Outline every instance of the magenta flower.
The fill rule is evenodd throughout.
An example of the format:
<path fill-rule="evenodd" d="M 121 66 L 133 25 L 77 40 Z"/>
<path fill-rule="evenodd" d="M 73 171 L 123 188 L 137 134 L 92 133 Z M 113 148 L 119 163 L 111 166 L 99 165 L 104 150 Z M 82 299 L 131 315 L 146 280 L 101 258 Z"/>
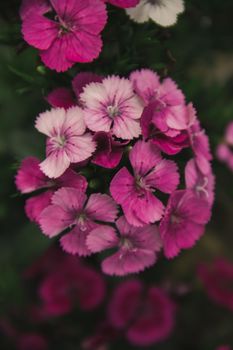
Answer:
<path fill-rule="evenodd" d="M 211 206 L 213 203 L 214 199 L 214 195 L 215 179 L 213 174 L 212 171 L 208 174 L 204 175 L 199 169 L 194 159 L 191 159 L 187 164 L 185 168 L 185 178 L 186 186 L 187 188 L 192 190 L 196 193 L 198 197 L 205 199 L 209 204 Z"/>
<path fill-rule="evenodd" d="M 203 234 L 205 227 L 210 218 L 211 213 L 209 204 L 204 198 L 198 198 L 194 191 L 188 190 L 179 190 L 172 193 L 169 199 L 164 216 L 160 223 L 159 230 L 160 228 L 160 233 L 163 243 L 165 256 L 168 258 L 172 258 L 178 255 L 181 249 L 187 249 L 193 247 L 195 243 Z"/>
<path fill-rule="evenodd" d="M 53 109 L 44 113 L 40 114 L 36 121 L 35 125 L 38 131 L 44 134 L 48 137 L 47 141 L 46 150 L 47 157 L 40 165 L 41 170 L 50 178 L 56 178 L 62 175 L 66 169 L 70 166 L 71 163 L 77 163 L 88 159 L 94 151 L 96 147 L 91 134 L 85 133 L 86 127 L 84 122 L 82 109 L 78 107 L 74 107 L 67 110 L 61 108 Z"/>
<path fill-rule="evenodd" d="M 171 299 L 167 296 L 163 290 L 153 286 L 149 288 L 145 288 L 141 281 L 135 279 L 123 282 L 115 289 L 109 304 L 108 311 L 108 318 L 113 327 L 125 332 L 125 336 L 130 343 L 137 346 L 148 346 L 168 338 L 174 328 L 175 318 L 175 306 Z"/>
<path fill-rule="evenodd" d="M 216 350 L 232 350 L 232 348 L 230 346 L 226 345 L 221 345 L 223 346 L 219 346 Z"/>
<path fill-rule="evenodd" d="M 105 168 L 114 168 L 118 165 L 121 160 L 123 154 L 124 148 L 124 146 L 129 143 L 127 142 L 121 142 L 114 140 L 110 133 L 101 132 L 97 132 L 94 136 L 94 140 L 95 140 L 97 144 L 97 148 L 92 159 L 92 163 L 101 166 Z"/>
<path fill-rule="evenodd" d="M 233 263 L 223 258 L 218 259 L 214 260 L 212 264 L 206 265 L 208 264 L 200 264 L 198 267 L 198 275 L 201 280 L 210 299 L 218 304 L 223 306 L 227 308 L 233 312 Z"/>
<path fill-rule="evenodd" d="M 161 248 L 161 240 L 158 231 L 157 226 L 153 225 L 148 225 L 141 228 L 136 228 L 129 224 L 123 216 L 116 221 L 117 233 L 115 229 L 109 226 L 100 226 L 94 229 L 87 237 L 87 246 L 91 252 L 96 253 L 111 248 L 115 248 L 117 249 L 116 253 L 105 259 L 102 263 L 102 270 L 107 274 L 121 276 L 132 273 L 136 273 L 142 271 L 146 268 L 152 266 L 156 261 L 156 254 Z"/>
<path fill-rule="evenodd" d="M 22 31 L 25 41 L 30 45 L 40 50 L 40 55 L 44 64 L 50 68 L 54 69 L 58 72 L 62 72 L 73 66 L 77 62 L 89 62 L 98 57 L 102 47 L 102 42 L 100 34 L 106 24 L 107 16 L 105 5 L 101 0 L 93 0 L 89 1 L 85 0 L 43 0 L 32 1 L 24 0 L 21 10 L 22 26 Z M 45 16 L 48 14 L 53 16 L 53 20 Z"/>
<path fill-rule="evenodd" d="M 107 2 L 118 7 L 123 8 L 129 8 L 134 7 L 138 4 L 140 0 L 103 0 L 101 1 Z"/>
<path fill-rule="evenodd" d="M 163 159 L 157 147 L 148 142 L 138 141 L 130 151 L 129 158 L 134 171 L 134 175 L 131 174 L 126 167 L 119 170 L 112 180 L 110 186 L 110 191 L 112 196 L 118 204 L 120 204 L 127 219 L 130 224 L 136 226 L 142 226 L 146 224 L 152 223 L 161 219 L 163 213 L 164 207 L 162 203 L 153 193 L 155 190 L 159 190 L 165 193 L 171 193 L 177 188 L 179 181 L 179 176 L 177 167 L 175 162 L 169 160 Z"/>
<path fill-rule="evenodd" d="M 78 254 L 81 256 L 86 256 L 92 253 L 91 252 L 86 245 L 86 238 L 91 231 L 98 226 L 98 222 L 114 222 L 117 215 L 117 206 L 110 196 L 105 194 L 95 193 L 90 196 L 88 200 L 85 193 L 74 188 L 67 188 L 63 187 L 54 194 L 51 201 L 52 205 L 48 206 L 41 214 L 39 219 L 39 223 L 44 234 L 50 237 L 53 237 L 59 234 L 67 228 L 71 228 L 71 231 L 63 236 L 60 241 L 64 250 L 72 254 Z"/>
<path fill-rule="evenodd" d="M 139 121 L 142 111 L 142 106 L 137 96 L 133 92 L 133 88 L 131 83 L 128 79 L 111 76 L 103 79 L 102 83 L 91 83 L 84 88 L 84 92 L 79 96 L 84 105 L 85 122 L 90 130 L 97 132 L 99 131 L 110 132 L 117 137 L 122 139 L 129 140 L 139 136 L 141 132 Z"/>
<path fill-rule="evenodd" d="M 70 169 L 67 169 L 62 176 L 54 180 L 52 180 L 49 178 L 41 171 L 39 166 L 40 162 L 37 158 L 33 157 L 28 157 L 23 160 L 15 178 L 15 183 L 17 188 L 20 192 L 24 194 L 33 192 L 39 190 L 43 189 L 45 191 L 31 198 L 27 199 L 26 203 L 25 208 L 26 213 L 29 219 L 38 223 L 38 219 L 41 213 L 47 206 L 51 204 L 51 199 L 55 191 L 59 188 L 64 186 L 76 188 L 81 191 L 85 191 L 87 187 L 87 182 L 85 178 L 79 174 Z"/>
<path fill-rule="evenodd" d="M 65 257 L 61 256 L 62 260 L 62 263 L 57 263 L 53 270 L 44 277 L 40 283 L 38 291 L 41 303 L 40 307 L 45 315 L 48 317 L 60 316 L 68 313 L 72 311 L 77 304 L 79 308 L 84 311 L 91 311 L 100 305 L 104 298 L 105 294 L 105 284 L 101 275 L 92 268 L 87 265 L 82 264 L 77 257 L 67 256 Z"/>
<path fill-rule="evenodd" d="M 83 91 L 84 87 L 88 84 L 92 82 L 100 82 L 102 81 L 102 77 L 97 75 L 93 73 L 85 72 L 81 72 L 76 75 L 72 81 L 72 88 L 62 87 L 57 88 L 50 92 L 46 98 L 47 102 L 53 107 L 63 108 L 67 109 L 75 105 L 81 105 L 79 96 Z"/>

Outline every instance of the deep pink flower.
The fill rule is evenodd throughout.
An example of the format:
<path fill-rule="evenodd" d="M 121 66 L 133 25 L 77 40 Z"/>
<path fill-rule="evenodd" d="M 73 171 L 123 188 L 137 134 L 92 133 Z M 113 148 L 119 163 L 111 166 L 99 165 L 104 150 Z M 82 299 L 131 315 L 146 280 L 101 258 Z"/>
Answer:
<path fill-rule="evenodd" d="M 195 243 L 202 235 L 205 228 L 205 224 L 209 221 L 211 213 L 209 204 L 204 198 L 198 198 L 196 194 L 191 190 L 179 190 L 172 193 L 169 199 L 164 216 L 160 223 L 160 233 L 163 243 L 165 256 L 168 258 L 172 258 L 178 255 L 181 249 L 187 249 L 193 247 Z"/>
<path fill-rule="evenodd" d="M 210 173 L 211 171 L 210 161 L 212 158 L 212 154 L 211 156 L 209 141 L 208 137 L 205 133 L 204 129 L 202 129 L 198 120 L 195 121 L 195 122 L 188 130 L 190 142 L 191 147 L 193 151 L 196 163 L 201 172 L 205 175 Z"/>
<path fill-rule="evenodd" d="M 134 171 L 134 175 L 131 175 L 127 168 L 125 167 L 119 170 L 112 180 L 110 186 L 110 191 L 112 196 L 118 204 L 120 204 L 129 223 L 135 226 L 142 226 L 146 224 L 152 223 L 161 219 L 163 213 L 164 207 L 162 203 L 153 193 L 157 189 L 166 193 L 171 193 L 177 188 L 179 181 L 179 176 L 175 162 L 168 160 L 162 158 L 157 147 L 148 142 L 138 141 L 133 147 L 129 155 L 130 162 Z"/>
<path fill-rule="evenodd" d="M 141 228 L 137 228 L 130 225 L 122 215 L 116 222 L 118 232 L 117 234 L 115 229 L 109 226 L 99 226 L 90 233 L 87 238 L 87 245 L 91 252 L 96 253 L 111 248 L 115 248 L 117 249 L 116 253 L 105 259 L 102 263 L 102 269 L 106 274 L 121 276 L 131 273 L 137 273 L 152 265 L 156 262 L 156 254 L 161 248 L 161 241 L 156 225 L 148 225 Z"/>
<path fill-rule="evenodd" d="M 139 0 L 103 0 L 101 1 L 107 2 L 118 7 L 125 8 L 129 8 L 134 7 L 141 1 Z"/>
<path fill-rule="evenodd" d="M 142 106 L 137 96 L 133 92 L 133 88 L 131 82 L 127 79 L 116 76 L 111 76 L 103 79 L 102 83 L 91 83 L 84 88 L 84 92 L 80 96 L 85 108 L 84 112 L 85 116 L 85 121 L 89 129 L 96 132 L 101 131 L 108 132 L 112 131 L 113 135 L 119 138 L 126 139 L 132 139 L 139 136 L 141 133 L 139 122 L 140 116 L 141 118 Z"/>
<path fill-rule="evenodd" d="M 212 171 L 208 174 L 204 175 L 199 169 L 194 159 L 191 159 L 187 164 L 185 168 L 185 178 L 186 186 L 188 189 L 192 189 L 197 195 L 197 196 L 206 200 L 211 206 L 213 203 L 214 199 L 214 195 L 215 179 L 213 174 Z"/>
<path fill-rule="evenodd" d="M 81 310 L 88 311 L 92 310 L 99 306 L 103 300 L 105 295 L 105 284 L 101 275 L 92 268 L 80 262 L 80 261 L 77 257 L 67 256 L 62 258 L 62 263 L 58 262 L 54 267 L 55 268 L 46 275 L 42 280 L 39 286 L 39 295 L 42 309 L 44 314 L 48 316 L 57 316 L 66 314 L 72 311 L 77 304 Z"/>
<path fill-rule="evenodd" d="M 91 134 L 85 132 L 86 128 L 83 117 L 83 111 L 78 107 L 73 107 L 67 110 L 61 108 L 53 109 L 44 113 L 40 114 L 36 121 L 35 127 L 39 131 L 47 136 L 46 152 L 47 156 L 45 160 L 40 165 L 41 170 L 50 178 L 56 178 L 62 175 L 66 169 L 70 166 L 71 163 L 77 163 L 88 159 L 94 151 L 96 147 Z"/>
<path fill-rule="evenodd" d="M 114 140 L 110 133 L 101 132 L 97 132 L 94 136 L 94 140 L 95 140 L 97 144 L 97 148 L 92 159 L 92 163 L 107 168 L 115 168 L 119 163 L 122 157 L 123 153 L 124 147 L 129 142 L 121 142 Z"/>
<path fill-rule="evenodd" d="M 53 107 L 63 108 L 67 109 L 75 105 L 75 98 L 73 93 L 71 89 L 64 87 L 59 87 L 50 92 L 46 98 L 47 102 Z"/>
<path fill-rule="evenodd" d="M 125 332 L 126 337 L 131 344 L 138 346 L 148 346 L 167 338 L 173 330 L 175 321 L 175 306 L 171 299 L 166 295 L 164 291 L 156 287 L 145 288 L 141 281 L 135 279 L 123 282 L 115 289 L 108 308 L 108 317 L 111 324 L 116 328 Z"/>
<path fill-rule="evenodd" d="M 206 265 L 208 264 L 200 264 L 198 267 L 198 275 L 204 285 L 206 291 L 210 299 L 219 304 L 220 305 L 224 306 L 233 312 L 233 263 L 223 258 L 215 259 L 212 264 Z"/>
<path fill-rule="evenodd" d="M 47 350 L 49 349 L 49 345 L 47 340 L 46 340 L 44 336 L 43 336 L 38 333 L 26 333 L 20 335 L 17 340 L 17 349 L 20 350 Z"/>
<path fill-rule="evenodd" d="M 233 146 L 233 121 L 231 121 L 228 125 L 226 129 L 225 135 L 225 139 L 228 145 Z"/>
<path fill-rule="evenodd" d="M 84 192 L 77 190 L 74 188 L 67 188 L 63 187 L 54 194 L 51 201 L 52 205 L 48 206 L 41 214 L 39 219 L 39 223 L 44 234 L 50 237 L 54 237 L 66 229 L 71 227 L 71 231 L 63 236 L 60 241 L 64 250 L 72 254 L 78 254 L 81 256 L 88 256 L 91 252 L 86 245 L 86 237 L 94 228 L 98 227 L 98 222 L 114 222 L 117 215 L 117 206 L 110 196 L 105 194 L 95 193 L 91 195 L 88 200 Z"/>
<path fill-rule="evenodd" d="M 67 70 L 77 62 L 89 62 L 98 57 L 102 47 L 102 42 L 100 34 L 106 24 L 107 16 L 105 5 L 101 0 L 52 0 L 48 1 L 34 0 L 30 2 L 25 0 L 21 8 L 22 28 L 22 32 L 25 40 L 31 45 L 40 50 L 40 55 L 42 60 L 46 66 L 59 72 Z M 44 15 L 48 14 L 54 15 L 52 20 Z"/>
<path fill-rule="evenodd" d="M 58 108 L 62 107 L 66 109 L 71 107 L 75 105 L 81 105 L 80 101 L 79 96 L 83 91 L 84 87 L 91 82 L 100 82 L 102 81 L 102 77 L 96 74 L 87 72 L 81 72 L 76 75 L 72 81 L 72 90 L 71 88 L 63 87 L 56 88 L 50 92 L 46 98 L 47 102 L 53 107 L 58 107 Z"/>
<path fill-rule="evenodd" d="M 223 346 L 219 346 L 216 350 L 232 350 L 232 348 L 230 346 L 226 345 L 221 345 Z"/>
<path fill-rule="evenodd" d="M 67 169 L 62 176 L 54 180 L 52 180 L 49 178 L 41 171 L 39 166 L 40 162 L 37 158 L 33 157 L 28 157 L 23 160 L 19 169 L 16 175 L 15 180 L 16 186 L 19 191 L 24 194 L 33 192 L 39 190 L 43 189 L 45 191 L 32 197 L 26 200 L 25 210 L 27 215 L 31 221 L 38 222 L 38 218 L 40 214 L 51 202 L 52 196 L 57 189 L 64 186 L 77 188 L 81 191 L 85 191 L 87 187 L 87 182 L 85 178 L 79 174 L 70 169 Z"/>

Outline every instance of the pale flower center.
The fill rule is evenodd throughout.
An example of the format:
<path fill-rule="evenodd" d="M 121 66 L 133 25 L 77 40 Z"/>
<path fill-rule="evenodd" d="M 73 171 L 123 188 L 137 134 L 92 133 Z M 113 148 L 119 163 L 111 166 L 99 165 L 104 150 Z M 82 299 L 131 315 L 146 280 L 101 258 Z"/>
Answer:
<path fill-rule="evenodd" d="M 133 248 L 133 244 L 132 243 L 129 239 L 124 237 L 125 238 L 121 238 L 120 242 L 120 246 L 127 250 L 131 250 Z"/>
<path fill-rule="evenodd" d="M 152 5 L 162 6 L 163 4 L 163 0 L 147 0 L 146 2 Z"/>
<path fill-rule="evenodd" d="M 59 148 L 63 148 L 65 146 L 66 142 L 66 138 L 63 134 L 62 136 L 57 136 L 52 138 L 52 140 L 57 147 Z"/>
<path fill-rule="evenodd" d="M 86 221 L 87 217 L 85 213 L 79 213 L 77 216 L 76 220 L 77 224 L 79 227 L 81 231 L 86 231 L 87 229 Z"/>
<path fill-rule="evenodd" d="M 107 107 L 107 113 L 110 118 L 113 118 L 120 115 L 120 111 L 118 107 L 116 106 L 110 105 L 108 106 Z"/>

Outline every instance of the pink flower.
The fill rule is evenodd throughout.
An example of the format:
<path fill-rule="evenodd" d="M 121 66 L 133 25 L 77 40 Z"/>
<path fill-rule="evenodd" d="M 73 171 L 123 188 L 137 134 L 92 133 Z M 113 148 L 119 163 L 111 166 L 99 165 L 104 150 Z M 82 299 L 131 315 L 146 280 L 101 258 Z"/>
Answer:
<path fill-rule="evenodd" d="M 214 199 L 214 195 L 215 179 L 213 174 L 212 171 L 208 174 L 204 175 L 199 169 L 196 164 L 194 159 L 191 159 L 187 164 L 185 168 L 185 178 L 186 186 L 188 189 L 192 189 L 197 195 L 199 198 L 203 198 L 204 199 L 211 205 L 213 204 Z"/>
<path fill-rule="evenodd" d="M 100 131 L 109 132 L 111 131 L 116 137 L 124 139 L 132 139 L 139 136 L 141 133 L 140 126 L 138 121 L 141 116 L 142 106 L 138 98 L 133 92 L 132 85 L 128 79 L 113 76 L 103 79 L 102 83 L 91 83 L 84 88 L 84 92 L 80 96 L 85 108 L 84 112 L 85 116 L 85 121 L 89 129 L 96 132 Z"/>
<path fill-rule="evenodd" d="M 117 203 L 121 205 L 126 218 L 131 225 L 138 226 L 142 226 L 146 224 L 152 223 L 161 219 L 163 213 L 164 207 L 161 201 L 152 194 L 157 189 L 166 193 L 171 193 L 177 188 L 179 181 L 179 176 L 176 163 L 162 158 L 158 149 L 149 142 L 138 141 L 130 151 L 129 158 L 134 171 L 134 175 L 131 174 L 126 167 L 119 170 L 112 180 L 110 186 L 110 193 Z"/>
<path fill-rule="evenodd" d="M 39 287 L 39 293 L 41 304 L 41 308 L 44 314 L 48 316 L 58 316 L 66 314 L 72 311 L 78 303 L 80 309 L 84 311 L 91 311 L 101 304 L 105 295 L 105 284 L 101 274 L 98 273 L 92 268 L 87 265 L 82 264 L 77 257 L 67 256 L 63 257 L 61 254 L 62 262 L 59 262 L 55 265 L 53 270 L 48 273 L 41 281 Z"/>
<path fill-rule="evenodd" d="M 226 345 L 221 345 L 223 346 L 219 346 L 216 350 L 232 350 L 232 348 L 230 346 Z"/>
<path fill-rule="evenodd" d="M 104 3 L 100 0 L 94 0 L 90 1 L 82 0 L 52 0 L 48 1 L 34 0 L 30 2 L 25 0 L 21 8 L 22 28 L 22 32 L 25 40 L 30 45 L 40 50 L 40 55 L 42 60 L 46 66 L 59 72 L 65 71 L 77 62 L 89 62 L 98 57 L 102 47 L 102 43 L 100 33 L 103 29 L 106 23 L 107 17 L 106 9 Z M 54 17 L 51 19 L 44 15 L 50 14 Z"/>
<path fill-rule="evenodd" d="M 214 260 L 212 264 L 206 265 L 208 264 L 200 264 L 198 267 L 198 275 L 204 285 L 206 291 L 210 299 L 218 304 L 223 306 L 227 308 L 233 312 L 233 263 L 222 258 L 218 259 Z"/>
<path fill-rule="evenodd" d="M 145 288 L 141 281 L 135 279 L 123 282 L 115 289 L 109 304 L 108 311 L 108 319 L 114 328 L 124 331 L 126 337 L 131 344 L 138 346 L 148 346 L 160 341 L 164 340 L 169 337 L 174 327 L 175 309 L 175 305 L 169 297 L 165 294 L 163 290 L 153 286 L 149 288 Z"/>
<path fill-rule="evenodd" d="M 185 101 L 183 93 L 179 90 L 174 82 L 170 78 L 166 78 L 161 84 L 157 74 L 150 70 L 146 69 L 141 69 L 143 70 L 133 72 L 130 77 L 136 92 L 142 99 L 145 107 L 141 119 L 142 133 L 145 139 L 149 138 L 164 152 L 171 155 L 178 153 L 184 148 L 189 146 L 188 137 L 186 129 L 192 125 L 196 117 L 192 104 L 185 106 Z"/>
<path fill-rule="evenodd" d="M 169 199 L 164 216 L 160 223 L 160 233 L 163 243 L 165 256 L 168 258 L 172 258 L 178 255 L 181 249 L 187 249 L 193 247 L 195 243 L 202 235 L 205 228 L 205 224 L 209 221 L 211 213 L 209 204 L 204 198 L 198 198 L 194 192 L 190 190 L 179 190 L 172 193 Z"/>
<path fill-rule="evenodd" d="M 198 120 L 196 120 L 194 124 L 188 129 L 190 144 L 194 154 L 195 161 L 200 171 L 205 175 L 209 174 L 211 171 L 210 161 L 212 157 L 210 150 L 209 140 L 203 129 L 202 130 Z"/>
<path fill-rule="evenodd" d="M 85 193 L 74 188 L 67 188 L 63 187 L 54 194 L 51 201 L 52 205 L 48 206 L 41 214 L 39 219 L 39 223 L 44 234 L 50 237 L 54 237 L 66 229 L 71 227 L 71 231 L 63 236 L 60 241 L 64 250 L 72 254 L 78 254 L 81 256 L 86 256 L 92 253 L 91 252 L 86 245 L 86 237 L 94 228 L 98 227 L 98 222 L 114 222 L 117 215 L 117 206 L 110 196 L 105 194 L 95 193 L 91 195 L 88 200 Z"/>
<path fill-rule="evenodd" d="M 124 148 L 123 147 L 129 142 L 123 142 L 115 141 L 111 135 L 110 133 L 101 132 L 97 132 L 94 136 L 94 140 L 95 140 L 97 144 L 97 148 L 92 159 L 92 163 L 107 168 L 114 168 L 118 165 L 121 160 L 123 153 Z"/>
<path fill-rule="evenodd" d="M 228 125 L 226 129 L 225 135 L 225 139 L 228 145 L 233 146 L 233 121 L 231 121 Z"/>
<path fill-rule="evenodd" d="M 136 273 L 141 271 L 148 267 L 152 266 L 156 261 L 156 254 L 161 248 L 161 241 L 156 225 L 148 225 L 141 228 L 136 228 L 130 225 L 122 215 L 116 222 L 118 233 L 116 233 L 115 229 L 109 226 L 99 226 L 90 233 L 87 238 L 87 245 L 91 252 L 96 253 L 111 248 L 117 248 L 117 252 L 105 259 L 102 263 L 102 270 L 107 274 L 121 276 L 131 273 Z"/>
<path fill-rule="evenodd" d="M 64 173 L 64 174 L 55 180 L 52 180 L 49 178 L 41 171 L 39 166 L 40 162 L 37 158 L 33 157 L 28 157 L 23 160 L 19 169 L 16 175 L 15 180 L 16 186 L 19 191 L 24 194 L 33 192 L 39 190 L 43 189 L 45 191 L 30 198 L 26 200 L 25 210 L 27 215 L 31 221 L 38 222 L 38 218 L 40 214 L 51 202 L 52 196 L 57 189 L 64 186 L 73 187 L 78 189 L 81 191 L 85 191 L 87 187 L 87 182 L 85 178 L 79 174 L 68 168 Z"/>
<path fill-rule="evenodd" d="M 57 88 L 50 92 L 48 96 L 46 98 L 47 102 L 53 107 L 62 107 L 66 109 L 67 109 L 75 105 L 81 105 L 79 97 L 82 92 L 84 87 L 91 82 L 100 82 L 102 81 L 102 77 L 97 75 L 93 73 L 85 72 L 81 72 L 76 75 L 72 81 L 72 85 L 73 91 L 71 88 L 61 87 Z"/>
<path fill-rule="evenodd" d="M 67 110 L 61 108 L 53 109 L 44 113 L 40 114 L 36 121 L 35 128 L 48 137 L 47 141 L 46 150 L 47 157 L 40 165 L 41 170 L 50 178 L 56 178 L 62 175 L 66 169 L 70 166 L 71 163 L 77 163 L 86 160 L 91 156 L 95 149 L 95 144 L 90 133 L 85 133 L 86 127 L 84 122 L 82 109 L 78 107 L 74 107 Z"/>
<path fill-rule="evenodd" d="M 118 7 L 125 8 L 129 8 L 134 7 L 138 4 L 140 0 L 104 0 L 102 1 L 107 2 Z"/>

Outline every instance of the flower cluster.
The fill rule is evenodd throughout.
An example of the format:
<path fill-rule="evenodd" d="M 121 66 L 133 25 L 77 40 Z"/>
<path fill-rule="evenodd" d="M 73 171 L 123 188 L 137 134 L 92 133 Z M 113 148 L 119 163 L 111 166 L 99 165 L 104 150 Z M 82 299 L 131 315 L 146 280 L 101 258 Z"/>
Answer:
<path fill-rule="evenodd" d="M 42 61 L 46 66 L 59 72 L 63 72 L 70 68 L 77 62 L 82 63 L 91 62 L 98 57 L 102 49 L 102 43 L 101 34 L 107 22 L 107 11 L 105 3 L 109 3 L 118 7 L 125 8 L 127 12 L 133 20 L 140 23 L 151 19 L 164 27 L 175 23 L 178 14 L 184 11 L 183 0 L 176 0 L 174 3 L 170 0 L 158 0 L 154 1 L 144 0 L 53 0 L 23 0 L 21 7 L 20 14 L 22 22 L 22 32 L 25 42 L 39 50 L 40 56 Z"/>
<path fill-rule="evenodd" d="M 225 131 L 224 139 L 223 140 L 217 147 L 216 151 L 216 155 L 219 160 L 220 161 L 226 164 L 229 169 L 233 172 L 233 121 L 229 123 Z"/>
<path fill-rule="evenodd" d="M 29 218 L 39 224 L 43 233 L 50 238 L 62 234 L 60 242 L 65 252 L 85 256 L 105 251 L 110 252 L 102 263 L 102 268 L 105 273 L 118 276 L 141 271 L 155 263 L 162 247 L 166 258 L 174 258 L 183 249 L 191 248 L 204 232 L 205 226 L 210 218 L 214 195 L 214 179 L 210 164 L 211 156 L 209 148 L 208 138 L 201 127 L 192 104 L 187 105 L 183 94 L 172 79 L 167 78 L 162 81 L 156 73 L 148 69 L 132 72 L 128 79 L 117 76 L 102 77 L 87 73 L 79 74 L 73 81 L 73 90 L 58 88 L 46 98 L 54 106 L 59 106 L 41 114 L 37 117 L 35 125 L 38 131 L 46 136 L 46 158 L 43 162 L 31 157 L 24 159 L 16 177 L 17 188 L 24 194 L 40 189 L 40 193 L 27 200 L 26 211 Z M 187 158 L 188 152 L 183 150 L 189 148 L 192 152 L 192 159 Z"/>

